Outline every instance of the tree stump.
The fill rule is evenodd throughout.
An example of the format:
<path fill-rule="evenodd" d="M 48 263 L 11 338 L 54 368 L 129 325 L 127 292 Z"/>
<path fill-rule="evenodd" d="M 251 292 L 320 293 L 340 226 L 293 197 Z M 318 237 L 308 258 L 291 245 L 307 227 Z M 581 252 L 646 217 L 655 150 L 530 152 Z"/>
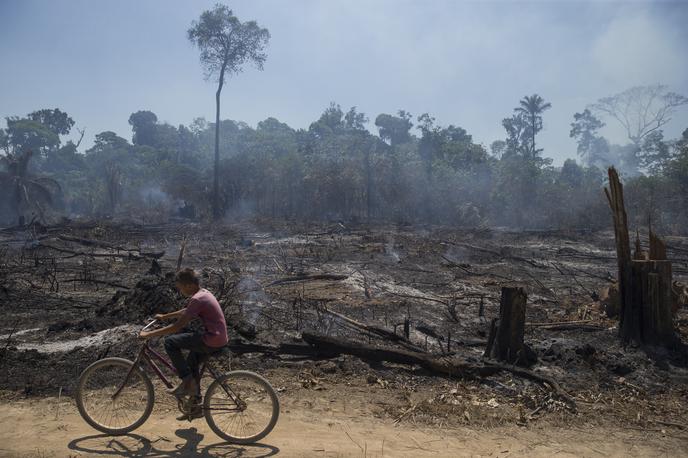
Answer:
<path fill-rule="evenodd" d="M 522 366 L 532 365 L 537 359 L 533 350 L 524 344 L 525 314 L 527 295 L 522 287 L 502 287 L 499 319 L 493 319 L 484 356 L 501 361 Z"/>
<path fill-rule="evenodd" d="M 666 260 L 633 260 L 632 265 L 632 282 L 631 282 L 633 314 L 638 320 L 634 320 L 631 338 L 639 342 L 656 345 L 672 346 L 675 340 L 672 317 L 672 273 L 671 262 Z"/>
<path fill-rule="evenodd" d="M 649 250 L 646 254 L 641 248 L 639 233 L 636 231 L 635 255 L 631 260 L 626 211 L 624 206 L 623 187 L 615 170 L 612 166 L 608 169 L 609 181 L 609 189 L 605 188 L 605 193 L 612 211 L 619 271 L 618 280 L 621 302 L 619 333 L 624 343 L 650 344 L 671 347 L 677 343 L 677 337 L 674 333 L 672 318 L 672 298 L 671 263 L 666 260 L 666 244 L 649 228 Z"/>
<path fill-rule="evenodd" d="M 618 273 L 617 281 L 619 289 L 620 303 L 620 317 L 619 334 L 624 342 L 628 342 L 633 339 L 639 323 L 638 315 L 632 303 L 631 280 L 631 257 L 630 244 L 628 232 L 627 215 L 625 210 L 623 194 L 623 186 L 614 167 L 610 167 L 608 171 L 609 187 L 604 189 L 610 208 L 612 212 L 617 255 Z"/>

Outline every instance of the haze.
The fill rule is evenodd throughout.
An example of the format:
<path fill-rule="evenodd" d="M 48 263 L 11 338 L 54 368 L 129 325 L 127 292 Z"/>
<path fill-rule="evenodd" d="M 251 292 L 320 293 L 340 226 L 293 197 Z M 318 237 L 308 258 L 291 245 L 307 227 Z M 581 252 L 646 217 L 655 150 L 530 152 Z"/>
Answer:
<path fill-rule="evenodd" d="M 576 144 L 568 135 L 573 114 L 601 97 L 615 94 L 635 85 L 662 83 L 679 93 L 688 94 L 688 8 L 684 2 L 568 2 L 346 1 L 262 1 L 234 1 L 229 4 L 240 18 L 255 19 L 272 34 L 264 72 L 248 71 L 230 80 L 223 94 L 223 118 L 245 121 L 252 126 L 271 115 L 295 128 L 307 128 L 333 100 L 345 107 L 355 106 L 370 117 L 369 130 L 376 134 L 375 115 L 405 109 L 415 116 L 428 111 L 441 125 L 460 125 L 487 147 L 492 141 L 505 138 L 501 122 L 524 95 L 538 93 L 551 104 L 538 140 L 546 155 L 560 165 L 566 157 L 576 157 Z M 4 0 L 0 2 L 0 49 L 4 70 L 0 75 L 0 116 L 22 115 L 44 107 L 60 107 L 73 117 L 78 127 L 87 129 L 81 151 L 91 147 L 95 134 L 108 129 L 131 139 L 128 115 L 138 110 L 151 110 L 171 125 L 187 124 L 197 117 L 214 118 L 214 84 L 204 81 L 197 54 L 184 35 L 188 25 L 215 1 L 26 1 Z M 677 138 L 688 121 L 688 110 L 683 108 L 664 129 L 666 138 Z M 602 132 L 613 141 L 624 142 L 623 135 L 609 124 Z"/>

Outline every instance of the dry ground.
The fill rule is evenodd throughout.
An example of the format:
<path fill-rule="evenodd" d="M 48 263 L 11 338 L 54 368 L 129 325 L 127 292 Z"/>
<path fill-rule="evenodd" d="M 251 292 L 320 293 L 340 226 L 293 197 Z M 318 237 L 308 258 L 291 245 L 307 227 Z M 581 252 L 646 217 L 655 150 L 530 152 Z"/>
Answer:
<path fill-rule="evenodd" d="M 688 359 L 684 353 L 654 348 L 623 348 L 616 337 L 616 322 L 601 315 L 595 294 L 613 278 L 615 267 L 613 234 L 557 231 L 519 232 L 422 227 L 302 226 L 291 223 L 266 221 L 217 227 L 181 223 L 155 226 L 100 222 L 72 223 L 55 227 L 0 231 L 0 308 L 5 318 L 0 327 L 0 388 L 4 394 L 0 452 L 15 456 L 118 455 L 108 438 L 83 438 L 95 434 L 76 415 L 70 399 L 77 376 L 88 364 L 105 355 L 131 356 L 137 344 L 132 336 L 152 312 L 182 306 L 164 275 L 174 271 L 184 239 L 186 245 L 182 264 L 203 270 L 205 284 L 221 299 L 231 323 L 243 323 L 232 334 L 252 337 L 246 326 L 256 328 L 254 340 L 265 343 L 298 342 L 303 330 L 379 345 L 391 344 L 357 331 L 323 311 L 325 307 L 365 323 L 392 330 L 407 318 L 411 320 L 411 341 L 432 353 L 445 353 L 480 361 L 489 320 L 498 313 L 499 292 L 502 285 L 523 284 L 529 292 L 526 340 L 539 356 L 532 370 L 555 379 L 577 402 L 577 412 L 566 409 L 546 387 L 505 373 L 477 380 L 441 378 L 415 367 L 366 363 L 349 355 L 322 361 L 254 354 L 236 358 L 233 367 L 253 369 L 267 376 L 280 393 L 285 414 L 262 450 L 220 446 L 201 421 L 190 425 L 174 422 L 162 411 L 129 439 L 133 456 L 194 456 L 191 450 L 211 456 L 265 456 L 279 448 L 281 456 L 381 456 L 383 438 L 386 456 L 509 456 L 552 456 L 569 453 L 575 456 L 680 456 L 686 453 L 688 414 Z M 687 281 L 688 239 L 666 237 L 676 280 Z M 688 337 L 688 310 L 680 308 L 675 324 L 685 343 Z M 545 324 L 585 320 L 584 327 L 556 328 Z M 333 279 L 294 281 L 306 275 L 334 275 Z M 63 405 L 57 418 L 55 396 L 61 388 Z M 155 266 L 149 253 L 165 252 Z M 25 439 L 39 434 L 44 443 Z"/>
<path fill-rule="evenodd" d="M 582 425 L 574 427 L 554 427 L 544 424 L 522 427 L 511 425 L 488 429 L 466 427 L 436 428 L 408 423 L 395 424 L 392 420 L 375 418 L 354 407 L 345 408 L 342 402 L 323 405 L 317 398 L 309 405 L 288 402 L 274 431 L 259 444 L 252 446 L 240 446 L 223 443 L 209 429 L 202 419 L 192 423 L 176 421 L 164 412 L 156 411 L 144 426 L 129 435 L 117 437 L 104 436 L 93 430 L 81 420 L 70 399 L 43 398 L 2 403 L 3 427 L 0 433 L 0 457 L 95 457 L 99 456 L 144 457 L 262 457 L 273 456 L 296 457 L 479 457 L 501 457 L 518 456 L 541 457 L 633 457 L 646 456 L 679 457 L 688 454 L 687 437 L 670 434 L 660 428 L 646 430 Z"/>

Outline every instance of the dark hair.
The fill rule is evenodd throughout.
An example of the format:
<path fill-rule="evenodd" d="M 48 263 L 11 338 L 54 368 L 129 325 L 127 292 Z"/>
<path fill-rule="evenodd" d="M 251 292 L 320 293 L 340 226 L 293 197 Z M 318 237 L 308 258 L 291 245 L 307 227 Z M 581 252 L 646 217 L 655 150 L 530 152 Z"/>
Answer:
<path fill-rule="evenodd" d="M 193 269 L 189 268 L 185 268 L 178 271 L 175 276 L 175 282 L 183 284 L 192 284 L 199 285 L 200 281 L 199 277 Z"/>

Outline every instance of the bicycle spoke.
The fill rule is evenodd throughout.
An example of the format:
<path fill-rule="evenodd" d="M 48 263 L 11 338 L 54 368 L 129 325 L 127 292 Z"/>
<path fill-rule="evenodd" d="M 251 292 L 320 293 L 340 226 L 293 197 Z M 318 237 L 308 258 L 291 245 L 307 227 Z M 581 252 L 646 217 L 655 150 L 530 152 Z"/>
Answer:
<path fill-rule="evenodd" d="M 268 390 L 269 385 L 257 376 L 249 373 L 238 374 L 234 373 L 221 383 L 214 384 L 206 397 L 206 407 L 215 427 L 225 436 L 233 439 L 248 440 L 261 434 L 271 427 L 274 411 L 273 399 Z"/>
<path fill-rule="evenodd" d="M 99 429 L 112 430 L 122 430 L 127 429 L 134 425 L 146 414 L 150 394 L 143 375 L 137 370 L 132 371 L 125 383 L 125 379 L 132 364 L 123 360 L 112 359 L 111 361 L 105 360 L 98 363 L 84 373 L 83 378 L 80 382 L 80 397 L 84 415 L 88 417 Z M 117 397 L 112 396 L 119 390 Z"/>

